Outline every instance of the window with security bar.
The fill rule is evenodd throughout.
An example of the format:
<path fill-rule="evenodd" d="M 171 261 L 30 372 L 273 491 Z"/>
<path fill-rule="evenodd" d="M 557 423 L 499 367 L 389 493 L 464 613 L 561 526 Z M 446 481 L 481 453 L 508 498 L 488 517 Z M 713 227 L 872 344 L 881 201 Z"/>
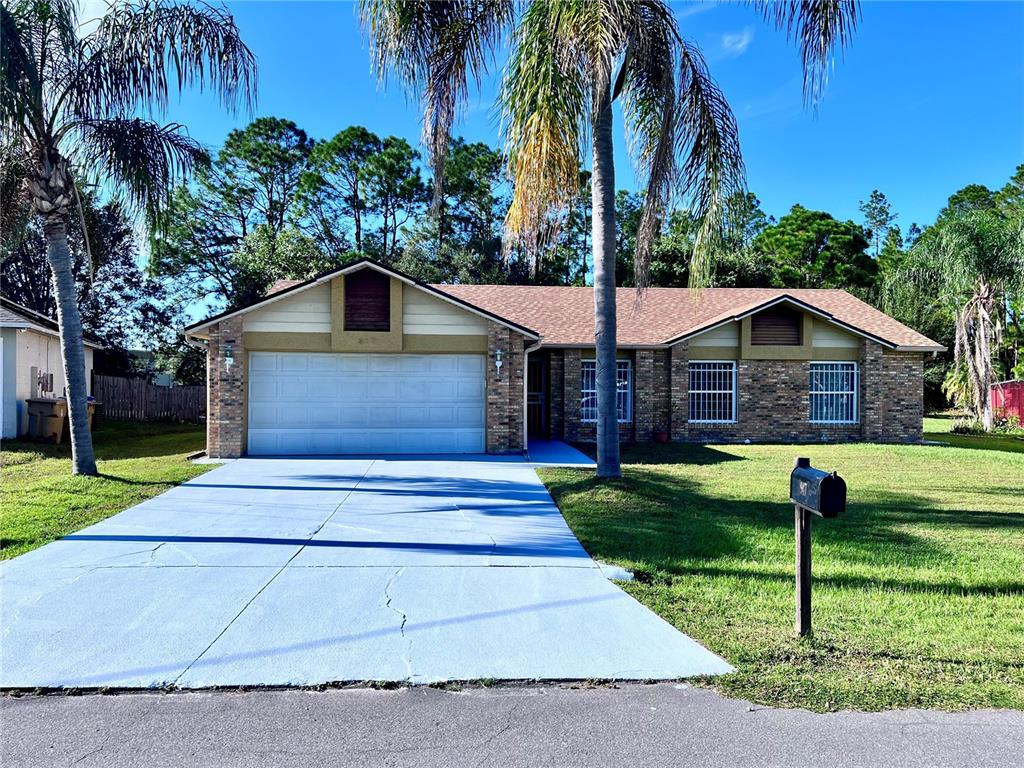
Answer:
<path fill-rule="evenodd" d="M 852 424 L 858 422 L 858 365 L 852 362 L 815 362 L 810 364 L 809 385 L 810 421 L 820 423 Z"/>
<path fill-rule="evenodd" d="M 582 360 L 581 365 L 581 394 L 580 417 L 582 422 L 597 422 L 596 360 Z M 632 400 L 632 373 L 630 360 L 618 360 L 616 364 L 616 378 L 617 382 L 616 399 L 618 418 L 619 423 L 631 422 Z"/>
<path fill-rule="evenodd" d="M 736 421 L 736 363 L 729 361 L 720 362 L 690 362 L 688 366 L 689 370 L 689 422 L 727 423 Z"/>

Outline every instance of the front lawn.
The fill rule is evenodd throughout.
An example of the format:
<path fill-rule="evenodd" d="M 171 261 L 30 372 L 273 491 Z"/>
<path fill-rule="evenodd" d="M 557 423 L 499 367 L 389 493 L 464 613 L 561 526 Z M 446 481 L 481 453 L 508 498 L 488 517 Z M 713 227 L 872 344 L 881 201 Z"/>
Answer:
<path fill-rule="evenodd" d="M 634 570 L 640 579 L 623 587 L 654 611 L 731 662 L 739 670 L 731 676 L 703 681 L 727 694 L 764 704 L 798 706 L 818 710 L 842 709 L 1024 707 L 1024 454 L 1014 437 L 962 438 L 946 434 L 928 437 L 957 443 L 952 447 L 860 445 L 638 446 L 624 451 L 624 478 L 597 483 L 588 471 L 544 470 L 541 474 L 575 533 L 594 557 Z M 796 455 L 810 456 L 815 466 L 838 470 L 849 483 L 849 512 L 840 520 L 814 520 L 814 639 L 794 639 L 794 513 L 788 499 L 788 475 Z"/>
<path fill-rule="evenodd" d="M 4 440 L 0 457 L 0 559 L 11 558 L 110 516 L 202 473 L 211 467 L 189 463 L 185 456 L 205 447 L 204 428 L 191 425 L 106 423 L 93 434 L 100 478 L 71 476 L 70 450 L 67 445 L 56 446 Z"/>
<path fill-rule="evenodd" d="M 958 447 L 1024 453 L 1024 437 L 1017 435 L 996 434 L 990 435 L 955 434 L 950 431 L 956 417 L 949 415 L 941 415 L 924 418 L 924 439 L 928 441 L 940 442 L 954 447 Z"/>

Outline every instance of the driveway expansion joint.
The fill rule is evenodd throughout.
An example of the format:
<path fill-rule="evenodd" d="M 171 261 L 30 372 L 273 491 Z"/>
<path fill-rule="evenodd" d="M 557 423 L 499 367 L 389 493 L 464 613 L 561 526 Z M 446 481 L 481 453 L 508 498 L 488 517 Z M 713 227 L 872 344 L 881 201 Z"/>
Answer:
<path fill-rule="evenodd" d="M 291 563 L 305 548 L 306 544 L 302 544 L 290 557 L 271 577 L 245 604 L 223 628 L 211 642 L 173 681 L 173 685 L 177 685 L 181 679 L 189 672 L 245 612 L 255 601 L 288 567 Z M 361 477 L 348 491 L 344 497 L 331 512 L 307 538 L 306 543 L 312 540 L 341 508 L 366 476 L 376 461 L 371 461 L 367 466 Z"/>
<path fill-rule="evenodd" d="M 0 646 L 0 687 L 10 690 L 180 690 L 318 686 L 335 682 L 373 681 L 416 686 L 443 681 L 588 680 L 627 676 L 638 679 L 676 679 L 729 672 L 731 667 L 608 582 L 570 530 L 534 470 L 519 462 L 494 462 L 480 458 L 370 457 L 362 458 L 240 460 L 2 566 L 4 639 Z"/>

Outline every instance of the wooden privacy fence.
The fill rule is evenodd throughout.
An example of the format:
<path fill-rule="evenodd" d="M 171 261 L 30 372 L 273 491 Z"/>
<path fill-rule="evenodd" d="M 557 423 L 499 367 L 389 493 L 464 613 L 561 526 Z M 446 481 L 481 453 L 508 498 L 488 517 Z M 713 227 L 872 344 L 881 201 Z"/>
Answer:
<path fill-rule="evenodd" d="M 108 419 L 130 421 L 151 421 L 164 420 L 188 422 L 199 422 L 206 419 L 206 388 L 202 386 L 158 386 L 141 379 L 132 379 L 94 374 L 92 395 L 101 405 L 103 416 Z"/>

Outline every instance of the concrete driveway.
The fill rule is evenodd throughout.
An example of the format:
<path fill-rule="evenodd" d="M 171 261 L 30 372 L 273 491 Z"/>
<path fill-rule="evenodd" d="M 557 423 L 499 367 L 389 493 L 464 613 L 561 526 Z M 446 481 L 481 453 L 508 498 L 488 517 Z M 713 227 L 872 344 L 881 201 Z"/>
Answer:
<path fill-rule="evenodd" d="M 667 624 L 605 579 L 572 534 L 533 469 L 518 459 L 421 458 L 245 459 L 234 461 L 98 524 L 0 566 L 0 687 L 107 687 L 297 685 L 364 680 L 428 682 L 450 679 L 667 679 L 729 672 L 728 664 Z"/>

